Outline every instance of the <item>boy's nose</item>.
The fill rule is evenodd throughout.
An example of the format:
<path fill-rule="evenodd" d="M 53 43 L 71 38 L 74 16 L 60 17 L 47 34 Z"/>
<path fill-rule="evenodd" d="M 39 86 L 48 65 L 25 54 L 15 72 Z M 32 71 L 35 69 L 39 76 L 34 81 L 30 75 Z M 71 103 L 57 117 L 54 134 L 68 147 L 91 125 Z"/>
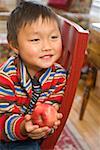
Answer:
<path fill-rule="evenodd" d="M 51 44 L 50 41 L 46 40 L 44 40 L 43 43 L 42 51 L 49 51 L 53 48 L 51 48 Z"/>

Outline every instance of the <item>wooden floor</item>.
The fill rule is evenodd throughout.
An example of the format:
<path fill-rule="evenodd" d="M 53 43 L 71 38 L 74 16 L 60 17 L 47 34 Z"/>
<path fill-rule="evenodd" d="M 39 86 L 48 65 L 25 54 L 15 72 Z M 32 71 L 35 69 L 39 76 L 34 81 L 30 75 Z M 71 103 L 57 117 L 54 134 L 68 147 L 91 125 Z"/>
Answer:
<path fill-rule="evenodd" d="M 84 117 L 82 121 L 79 120 L 79 116 L 82 99 L 83 89 L 83 83 L 79 83 L 79 85 L 76 93 L 74 102 L 72 108 L 71 112 L 69 116 L 70 121 L 73 122 L 73 123 L 78 131 L 80 132 L 81 136 L 85 139 L 91 150 L 100 150 L 100 98 L 99 100 L 96 96 L 95 97 L 93 92 L 92 90 L 91 95 L 86 109 Z"/>

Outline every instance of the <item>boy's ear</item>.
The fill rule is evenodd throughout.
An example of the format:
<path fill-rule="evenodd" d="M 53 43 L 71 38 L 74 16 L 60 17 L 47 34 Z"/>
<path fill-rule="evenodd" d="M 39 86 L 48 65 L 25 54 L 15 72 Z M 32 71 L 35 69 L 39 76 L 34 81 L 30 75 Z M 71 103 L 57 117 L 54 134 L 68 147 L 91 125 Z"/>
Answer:
<path fill-rule="evenodd" d="M 10 41 L 9 43 L 9 47 L 17 54 L 19 53 L 18 47 L 15 43 L 14 41 Z"/>

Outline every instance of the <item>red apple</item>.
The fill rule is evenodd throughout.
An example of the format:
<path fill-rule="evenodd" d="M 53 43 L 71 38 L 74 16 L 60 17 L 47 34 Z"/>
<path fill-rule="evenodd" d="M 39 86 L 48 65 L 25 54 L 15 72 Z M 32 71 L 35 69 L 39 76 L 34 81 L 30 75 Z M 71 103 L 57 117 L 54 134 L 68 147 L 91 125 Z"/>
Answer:
<path fill-rule="evenodd" d="M 53 106 L 49 104 L 41 103 L 37 105 L 36 106 L 33 111 L 32 114 L 32 118 L 33 124 L 36 124 L 40 126 L 41 127 L 45 126 L 52 127 L 53 127 L 55 121 L 57 121 L 57 111 L 54 106 Z"/>

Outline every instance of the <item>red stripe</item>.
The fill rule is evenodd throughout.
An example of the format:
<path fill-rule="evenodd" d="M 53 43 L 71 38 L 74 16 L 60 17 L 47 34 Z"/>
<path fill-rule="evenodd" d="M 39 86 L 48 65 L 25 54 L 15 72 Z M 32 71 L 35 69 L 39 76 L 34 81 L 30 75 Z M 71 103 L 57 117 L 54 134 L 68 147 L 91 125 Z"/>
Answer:
<path fill-rule="evenodd" d="M 18 82 L 19 81 L 17 76 L 15 75 L 11 75 L 10 77 L 13 82 Z"/>
<path fill-rule="evenodd" d="M 0 99 L 7 101 L 12 101 L 13 102 L 17 100 L 18 99 L 14 96 L 3 96 L 5 95 L 1 96 L 0 94 Z"/>
<path fill-rule="evenodd" d="M 23 105 L 24 104 L 26 106 L 28 106 L 30 102 L 30 101 L 31 100 L 26 97 L 17 97 L 17 102 L 19 105 Z"/>
<path fill-rule="evenodd" d="M 3 134 L 5 127 L 5 122 L 7 117 L 5 113 L 1 118 L 0 116 L 0 140 L 4 140 L 5 138 L 3 135 Z"/>
<path fill-rule="evenodd" d="M 63 86 L 60 86 L 56 88 L 54 92 L 55 93 L 60 92 L 58 91 L 62 91 Z"/>
<path fill-rule="evenodd" d="M 42 90 L 46 90 L 49 89 L 52 83 L 51 82 L 47 82 L 43 84 L 42 89 Z"/>
<path fill-rule="evenodd" d="M 2 84 L 3 82 L 3 85 L 7 85 L 8 87 L 8 84 L 10 88 L 11 87 L 14 91 L 14 85 L 12 84 L 13 83 L 8 80 L 10 78 L 5 78 L 5 76 L 0 75 L 0 83 Z"/>
<path fill-rule="evenodd" d="M 19 118 L 15 125 L 15 133 L 16 137 L 19 137 L 17 138 L 21 140 L 25 140 L 29 137 L 27 136 L 23 136 L 20 131 L 20 127 L 21 123 L 24 119 L 24 117 L 20 117 L 22 118 Z"/>

